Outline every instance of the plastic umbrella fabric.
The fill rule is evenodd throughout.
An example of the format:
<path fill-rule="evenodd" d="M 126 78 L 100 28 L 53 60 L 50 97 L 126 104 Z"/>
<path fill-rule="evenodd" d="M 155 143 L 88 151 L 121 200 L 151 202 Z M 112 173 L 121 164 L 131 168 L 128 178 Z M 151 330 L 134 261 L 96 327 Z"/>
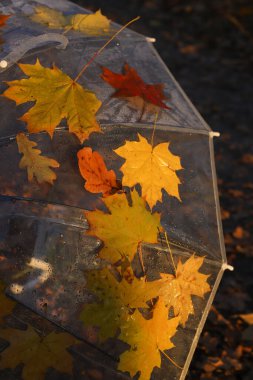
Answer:
<path fill-rule="evenodd" d="M 0 338 L 3 342 L 0 378 L 4 378 L 7 368 L 16 377 L 15 367 L 22 363 L 22 378 L 54 379 L 62 372 L 68 372 L 69 378 L 87 378 L 110 379 L 114 378 L 157 379 L 184 379 L 223 272 L 227 268 L 217 190 L 213 145 L 213 133 L 183 92 L 153 47 L 153 41 L 128 29 L 123 30 L 105 47 L 106 43 L 121 27 L 105 19 L 99 11 L 95 15 L 67 1 L 12 1 L 3 1 L 0 7 L 1 44 L 0 59 L 0 83 L 2 96 L 0 100 L 1 127 L 0 132 L 0 281 L 2 305 Z M 45 351 L 39 346 L 36 357 L 22 354 L 37 336 Z M 21 339 L 24 343 L 22 348 L 16 345 Z M 52 361 L 50 351 L 57 357 Z M 38 365 L 42 357 L 47 358 Z"/>

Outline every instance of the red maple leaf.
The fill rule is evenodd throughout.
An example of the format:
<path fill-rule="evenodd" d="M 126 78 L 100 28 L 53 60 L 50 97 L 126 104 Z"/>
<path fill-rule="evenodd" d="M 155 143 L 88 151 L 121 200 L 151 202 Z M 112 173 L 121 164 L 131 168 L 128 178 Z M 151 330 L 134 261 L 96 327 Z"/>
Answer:
<path fill-rule="evenodd" d="M 171 109 L 162 101 L 167 99 L 163 90 L 165 85 L 161 84 L 146 84 L 138 74 L 136 70 L 125 63 L 123 70 L 123 74 L 114 73 L 106 67 L 102 67 L 103 74 L 102 72 L 101 78 L 104 80 L 117 90 L 112 96 L 115 97 L 140 97 L 144 100 L 155 105 L 165 109 Z"/>

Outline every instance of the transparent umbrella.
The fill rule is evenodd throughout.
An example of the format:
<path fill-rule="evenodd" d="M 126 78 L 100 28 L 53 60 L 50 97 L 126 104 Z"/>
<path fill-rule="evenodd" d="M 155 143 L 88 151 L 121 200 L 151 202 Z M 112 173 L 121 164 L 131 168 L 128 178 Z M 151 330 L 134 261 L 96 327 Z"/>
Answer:
<path fill-rule="evenodd" d="M 183 92 L 155 50 L 150 39 L 110 22 L 99 11 L 93 14 L 67 1 L 33 1 L 14 0 L 0 2 L 1 45 L 0 58 L 0 83 L 2 96 L 0 100 L 1 127 L 0 134 L 0 284 L 1 290 L 0 331 L 1 367 L 0 378 L 57 379 L 66 372 L 66 379 L 184 379 L 206 318 L 223 273 L 227 269 L 218 199 L 212 138 L 219 133 L 212 132 Z"/>

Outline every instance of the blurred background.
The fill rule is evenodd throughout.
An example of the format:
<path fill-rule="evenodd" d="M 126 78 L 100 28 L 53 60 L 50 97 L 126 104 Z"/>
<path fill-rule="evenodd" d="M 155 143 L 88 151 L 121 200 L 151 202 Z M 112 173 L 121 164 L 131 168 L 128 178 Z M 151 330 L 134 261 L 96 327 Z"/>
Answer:
<path fill-rule="evenodd" d="M 221 137 L 215 140 L 215 151 L 225 240 L 229 263 L 235 267 L 235 272 L 226 272 L 201 337 L 187 380 L 219 380 L 253 380 L 253 317 L 246 322 L 245 315 L 253 312 L 253 134 L 253 0 L 210 0 L 203 1 L 185 0 L 73 0 L 78 4 L 94 11 L 101 8 L 106 17 L 123 24 L 140 14 L 141 20 L 133 25 L 133 29 L 148 36 L 156 38 L 155 46 L 165 62 L 189 97 L 213 130 L 221 132 Z"/>

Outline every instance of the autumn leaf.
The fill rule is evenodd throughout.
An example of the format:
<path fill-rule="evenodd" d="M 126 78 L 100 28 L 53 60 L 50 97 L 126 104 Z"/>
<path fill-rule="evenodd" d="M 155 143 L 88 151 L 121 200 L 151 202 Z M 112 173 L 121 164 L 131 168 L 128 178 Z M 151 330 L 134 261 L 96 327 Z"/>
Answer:
<path fill-rule="evenodd" d="M 45 6 L 43 6 L 39 5 L 35 7 L 35 12 L 34 14 L 30 16 L 31 20 L 38 23 L 42 23 L 47 25 L 48 27 L 58 29 L 63 28 L 68 25 L 68 19 L 64 16 L 62 12 L 56 10 Z"/>
<path fill-rule="evenodd" d="M 97 10 L 94 14 L 77 14 L 72 16 L 70 22 L 72 26 L 73 29 L 91 35 L 100 35 L 108 32 L 110 27 L 110 20 L 101 13 L 101 10 Z"/>
<path fill-rule="evenodd" d="M 34 176 L 39 184 L 46 182 L 53 184 L 53 182 L 56 178 L 56 174 L 49 168 L 57 168 L 60 166 L 57 161 L 49 157 L 41 156 L 41 151 L 35 148 L 38 144 L 29 140 L 24 133 L 20 133 L 16 136 L 16 140 L 18 145 L 19 153 L 23 153 L 19 166 L 22 169 L 27 169 L 29 183 L 33 180 Z"/>
<path fill-rule="evenodd" d="M 97 297 L 97 301 L 98 302 L 86 305 L 81 313 L 80 318 L 86 326 L 99 326 L 99 336 L 101 340 L 105 340 L 110 337 L 114 337 L 117 331 L 125 321 L 129 319 L 129 313 L 132 308 L 147 308 L 147 302 L 157 296 L 161 285 L 160 280 L 149 282 L 143 277 L 139 279 L 133 276 L 131 283 L 124 278 L 122 278 L 119 282 L 108 269 L 103 269 L 99 271 L 93 271 L 87 274 L 87 288 Z"/>
<path fill-rule="evenodd" d="M 125 145 L 118 148 L 114 151 L 126 160 L 121 169 L 123 173 L 122 185 L 132 187 L 139 183 L 142 188 L 142 195 L 149 205 L 151 209 L 155 206 L 157 202 L 162 200 L 162 189 L 166 190 L 168 194 L 177 198 L 180 200 L 179 189 L 180 180 L 175 172 L 182 169 L 180 161 L 180 157 L 175 155 L 170 152 L 169 147 L 170 143 L 162 143 L 153 148 L 144 137 L 139 134 L 138 133 L 139 141 L 126 141 Z"/>
<path fill-rule="evenodd" d="M 168 310 L 163 301 L 159 299 L 155 306 L 152 318 L 148 320 L 143 317 L 141 313 L 137 310 L 130 316 L 126 324 L 121 327 L 121 332 L 119 338 L 130 345 L 130 349 L 121 355 L 118 369 L 124 372 L 129 372 L 132 378 L 137 372 L 141 372 L 140 376 L 137 380 L 149 380 L 151 376 L 154 367 L 161 367 L 161 353 L 174 347 L 171 338 L 175 335 L 179 322 L 179 318 L 177 317 L 168 320 Z"/>
<path fill-rule="evenodd" d="M 33 379 L 40 380 L 44 380 L 45 375 L 48 368 L 51 367 L 59 371 L 71 374 L 72 372 L 72 358 L 66 349 L 78 341 L 68 333 L 57 333 L 53 332 L 44 337 L 39 336 L 31 326 L 25 331 L 10 329 L 4 329 L 0 330 L 0 338 L 7 340 L 11 345 L 1 353 L 0 369 L 4 369 L 9 368 L 13 369 L 18 365 L 22 363 L 24 364 L 22 375 L 23 380 L 29 380 Z"/>
<path fill-rule="evenodd" d="M 18 64 L 21 69 L 29 78 L 8 82 L 9 88 L 5 91 L 3 95 L 8 98 L 15 101 L 17 105 L 32 101 L 36 102 L 34 106 L 25 114 L 20 119 L 26 122 L 29 133 L 35 133 L 47 131 L 52 138 L 55 129 L 60 123 L 62 119 L 66 118 L 70 132 L 74 133 L 82 143 L 93 132 L 101 130 L 95 118 L 96 113 L 100 107 L 101 103 L 93 92 L 86 90 L 55 66 L 48 68 L 43 67 L 38 60 L 35 64 Z"/>
<path fill-rule="evenodd" d="M 86 181 L 84 188 L 91 193 L 103 193 L 104 196 L 107 196 L 111 194 L 113 190 L 119 189 L 116 179 L 116 173 L 112 170 L 107 170 L 105 163 L 101 155 L 97 151 L 92 152 L 92 148 L 87 147 L 80 150 L 77 154 L 78 160 L 79 170 L 82 176 Z"/>
<path fill-rule="evenodd" d="M 0 28 L 6 25 L 6 21 L 10 18 L 8 17 L 12 17 L 10 15 L 6 15 L 0 14 Z"/>
<path fill-rule="evenodd" d="M 180 260 L 178 262 L 175 275 L 161 273 L 160 275 L 164 283 L 161 288 L 159 295 L 163 297 L 166 304 L 169 308 L 173 306 L 174 315 L 180 317 L 180 322 L 184 327 L 190 315 L 194 313 L 194 307 L 192 301 L 192 296 L 204 297 L 205 294 L 211 290 L 210 286 L 207 281 L 209 275 L 201 274 L 199 270 L 203 264 L 204 258 L 193 255 L 184 263 Z"/>
<path fill-rule="evenodd" d="M 30 17 L 33 21 L 47 25 L 48 27 L 58 29 L 63 28 L 76 30 L 84 33 L 90 35 L 100 35 L 108 32 L 110 27 L 110 20 L 102 14 L 100 10 L 99 10 L 93 14 L 75 14 L 71 16 L 66 16 L 61 12 L 51 8 L 44 6 L 35 6 L 35 13 Z"/>
<path fill-rule="evenodd" d="M 161 84 L 146 84 L 139 75 L 135 69 L 131 67 L 126 63 L 124 66 L 124 73 L 122 74 L 115 73 L 105 67 L 102 67 L 102 73 L 101 77 L 104 80 L 117 90 L 113 95 L 113 97 L 140 97 L 147 102 L 153 104 L 157 106 L 166 109 L 170 109 L 164 102 L 166 99 L 163 89 L 165 87 Z"/>
<path fill-rule="evenodd" d="M 141 242 L 153 243 L 157 243 L 157 232 L 160 225 L 160 215 L 157 213 L 152 214 L 145 208 L 145 202 L 138 194 L 136 190 L 131 191 L 132 205 L 130 206 L 125 194 L 115 194 L 103 200 L 104 203 L 110 213 L 105 213 L 99 210 L 91 211 L 85 213 L 90 227 L 88 234 L 97 237 L 103 241 L 104 246 L 99 253 L 100 257 L 107 260 L 113 264 L 125 256 L 131 261 L 137 251 L 138 247 Z"/>
<path fill-rule="evenodd" d="M 0 323 L 4 322 L 4 317 L 12 313 L 13 310 L 16 304 L 16 303 L 6 296 L 4 292 L 5 288 L 5 286 L 0 280 Z"/>

